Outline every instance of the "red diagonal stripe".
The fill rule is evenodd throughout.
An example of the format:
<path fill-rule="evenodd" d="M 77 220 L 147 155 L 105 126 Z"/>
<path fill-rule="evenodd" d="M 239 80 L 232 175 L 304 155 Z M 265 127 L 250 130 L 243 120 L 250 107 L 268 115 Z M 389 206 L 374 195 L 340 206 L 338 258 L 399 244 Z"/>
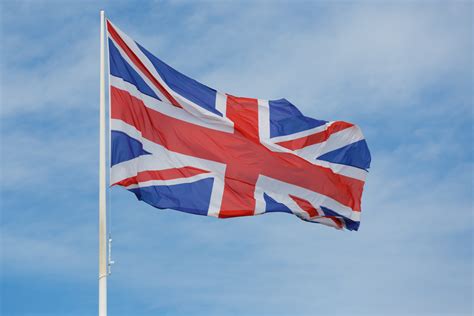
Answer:
<path fill-rule="evenodd" d="M 319 213 L 315 207 L 308 201 L 304 199 L 302 199 L 292 195 L 289 195 L 303 210 L 309 214 L 311 218 L 320 215 L 318 216 L 324 215 Z M 323 218 L 327 218 L 334 222 L 338 229 L 342 229 L 343 228 L 343 224 L 342 220 L 334 216 L 322 216 Z"/>
<path fill-rule="evenodd" d="M 334 222 L 338 228 L 338 229 L 342 229 L 344 226 L 344 225 L 341 219 L 338 218 L 334 216 L 323 216 L 327 218 L 328 218 Z"/>
<path fill-rule="evenodd" d="M 288 195 L 298 204 L 299 207 L 309 214 L 310 217 L 314 217 L 320 215 L 315 207 L 308 201 L 304 199 L 302 199 L 292 195 Z"/>
<path fill-rule="evenodd" d="M 169 101 L 172 104 L 177 107 L 181 107 L 177 101 L 173 97 L 149 71 L 142 62 L 136 55 L 128 46 L 125 42 L 120 36 L 109 21 L 107 21 L 107 27 L 108 31 L 111 36 L 127 55 L 130 59 L 150 81 L 154 84 Z"/>
<path fill-rule="evenodd" d="M 184 178 L 188 178 L 200 174 L 207 173 L 209 172 L 198 168 L 187 166 L 188 167 L 166 169 L 162 170 L 150 170 L 139 172 L 136 176 L 125 179 L 112 185 L 128 186 L 130 185 L 153 180 L 166 180 Z"/>
<path fill-rule="evenodd" d="M 276 143 L 279 145 L 286 148 L 291 150 L 295 150 L 303 148 L 307 146 L 326 141 L 331 135 L 335 133 L 354 126 L 353 124 L 341 121 L 337 121 L 332 124 L 325 130 L 321 132 L 303 137 L 297 139 Z"/>

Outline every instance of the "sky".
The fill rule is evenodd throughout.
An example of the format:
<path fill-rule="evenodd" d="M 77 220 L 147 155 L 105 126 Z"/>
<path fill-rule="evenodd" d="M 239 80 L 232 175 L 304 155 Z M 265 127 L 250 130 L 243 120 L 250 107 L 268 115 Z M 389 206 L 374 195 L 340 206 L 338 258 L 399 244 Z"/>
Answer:
<path fill-rule="evenodd" d="M 98 308 L 98 191 L 99 10 L 103 8 L 111 21 L 157 56 L 180 71 L 216 89 L 236 95 L 269 99 L 287 98 L 308 116 L 329 120 L 344 120 L 358 124 L 363 130 L 373 157 L 364 192 L 359 232 L 342 231 L 304 222 L 285 213 L 223 220 L 157 209 L 136 200 L 133 194 L 117 187 L 109 191 L 109 218 L 114 241 L 112 255 L 116 262 L 108 281 L 109 315 L 452 315 L 473 314 L 473 180 L 473 1 L 368 1 L 364 2 L 322 1 L 137 1 L 5 1 L 0 2 L 1 138 L 0 315 L 95 315 Z"/>

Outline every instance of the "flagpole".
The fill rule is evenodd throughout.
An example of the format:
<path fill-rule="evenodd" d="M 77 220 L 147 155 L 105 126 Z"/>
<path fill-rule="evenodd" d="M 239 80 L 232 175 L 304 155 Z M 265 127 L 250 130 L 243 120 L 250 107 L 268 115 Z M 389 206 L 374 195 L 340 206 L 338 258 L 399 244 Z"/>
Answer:
<path fill-rule="evenodd" d="M 105 17 L 104 10 L 100 10 L 100 100 L 99 147 L 99 231 L 99 316 L 107 316 L 107 257 L 106 253 L 107 251 L 106 212 L 106 155 L 105 132 L 106 125 L 105 112 L 105 27 Z"/>

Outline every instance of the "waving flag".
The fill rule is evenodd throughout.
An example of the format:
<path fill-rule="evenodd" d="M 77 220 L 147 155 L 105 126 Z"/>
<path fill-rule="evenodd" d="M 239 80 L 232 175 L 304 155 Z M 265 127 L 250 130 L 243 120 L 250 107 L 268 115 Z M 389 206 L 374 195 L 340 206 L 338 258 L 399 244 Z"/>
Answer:
<path fill-rule="evenodd" d="M 325 121 L 304 116 L 295 106 L 285 99 L 271 100 L 233 96 L 208 87 L 180 73 L 163 62 L 121 31 L 107 20 L 110 74 L 109 78 L 111 110 L 111 184 L 121 186 L 134 193 L 138 199 L 160 209 L 168 208 L 189 213 L 223 218 L 256 215 L 273 212 L 284 212 L 293 214 L 306 221 L 315 222 L 341 229 L 357 230 L 359 226 L 363 186 L 370 162 L 370 153 L 360 129 L 353 124 L 341 121 Z"/>

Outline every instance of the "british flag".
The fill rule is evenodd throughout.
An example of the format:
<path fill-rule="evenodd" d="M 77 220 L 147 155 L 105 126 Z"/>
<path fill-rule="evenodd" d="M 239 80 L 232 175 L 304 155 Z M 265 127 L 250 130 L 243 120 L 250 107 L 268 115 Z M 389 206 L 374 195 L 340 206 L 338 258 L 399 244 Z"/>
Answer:
<path fill-rule="evenodd" d="M 109 64 L 111 151 L 111 184 L 121 186 L 134 193 L 138 199 L 160 209 L 172 209 L 184 212 L 221 218 L 256 215 L 273 212 L 284 212 L 293 214 L 306 221 L 319 223 L 341 229 L 357 230 L 360 222 L 361 198 L 367 171 L 371 160 L 369 150 L 359 127 L 343 121 L 324 121 L 305 116 L 287 99 L 271 100 L 233 96 L 208 87 L 180 73 L 163 62 L 107 20 Z"/>

